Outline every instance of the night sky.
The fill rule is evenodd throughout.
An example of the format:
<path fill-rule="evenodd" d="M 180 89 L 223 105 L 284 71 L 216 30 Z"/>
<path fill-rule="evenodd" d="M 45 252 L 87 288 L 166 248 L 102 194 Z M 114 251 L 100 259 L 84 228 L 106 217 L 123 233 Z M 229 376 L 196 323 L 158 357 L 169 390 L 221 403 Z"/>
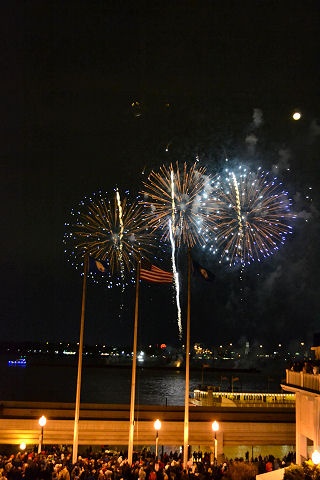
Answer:
<path fill-rule="evenodd" d="M 83 196 L 101 189 L 110 193 L 117 185 L 122 192 L 129 189 L 134 197 L 141 188 L 142 174 L 171 161 L 193 161 L 198 153 L 201 162 L 213 174 L 224 167 L 226 157 L 237 163 L 269 169 L 275 164 L 293 199 L 293 208 L 298 217 L 294 224 L 294 233 L 279 253 L 258 266 L 248 266 L 240 283 L 239 273 L 198 252 L 193 254 L 217 275 L 214 285 L 193 280 L 191 339 L 209 344 L 254 340 L 268 345 L 311 340 L 313 332 L 319 331 L 320 290 L 319 285 L 319 149 L 320 135 L 319 102 L 319 3 L 315 1 L 183 1 L 179 2 L 65 1 L 40 1 L 17 2 L 9 0 L 1 5 L 1 151 L 2 215 L 0 340 L 18 340 L 78 341 L 82 279 L 67 261 L 62 241 L 70 211 Z M 85 339 L 86 343 L 130 344 L 134 309 L 132 285 L 123 297 L 120 291 L 89 283 L 88 288 Z M 177 344 L 176 311 L 171 287 L 142 285 L 139 342 Z M 183 277 L 186 270 L 186 251 L 179 252 L 179 265 Z M 296 108 L 303 114 L 301 120 L 295 123 L 290 116 Z M 253 120 L 255 108 L 264 122 L 258 127 Z M 185 320 L 185 286 L 183 282 L 183 315 Z M 124 302 L 124 312 L 119 316 L 121 297 Z M 170 268 L 169 255 L 162 266 Z M 130 105 L 137 101 L 141 104 L 137 109 Z M 254 135 L 255 145 L 249 142 Z"/>

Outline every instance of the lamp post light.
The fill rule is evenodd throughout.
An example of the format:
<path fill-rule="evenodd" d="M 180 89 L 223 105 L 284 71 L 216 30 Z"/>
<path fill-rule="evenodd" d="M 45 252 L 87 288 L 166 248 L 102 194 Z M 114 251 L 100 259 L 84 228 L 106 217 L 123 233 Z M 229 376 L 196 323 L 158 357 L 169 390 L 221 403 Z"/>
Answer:
<path fill-rule="evenodd" d="M 318 465 L 320 462 L 320 454 L 316 449 L 312 454 L 312 462 L 316 465 Z"/>
<path fill-rule="evenodd" d="M 215 420 L 212 424 L 212 429 L 214 433 L 214 462 L 216 462 L 217 458 L 217 442 L 216 433 L 219 429 L 219 423 L 216 421 Z"/>
<path fill-rule="evenodd" d="M 154 427 L 156 431 L 156 453 L 155 457 L 156 461 L 158 457 L 158 447 L 159 435 L 159 431 L 161 428 L 161 422 L 158 418 L 154 423 Z"/>
<path fill-rule="evenodd" d="M 44 415 L 42 415 L 39 420 L 39 424 L 41 427 L 41 434 L 39 443 L 38 448 L 38 453 L 41 453 L 42 448 L 43 444 L 43 433 L 44 427 L 46 424 L 47 419 L 46 418 Z"/>

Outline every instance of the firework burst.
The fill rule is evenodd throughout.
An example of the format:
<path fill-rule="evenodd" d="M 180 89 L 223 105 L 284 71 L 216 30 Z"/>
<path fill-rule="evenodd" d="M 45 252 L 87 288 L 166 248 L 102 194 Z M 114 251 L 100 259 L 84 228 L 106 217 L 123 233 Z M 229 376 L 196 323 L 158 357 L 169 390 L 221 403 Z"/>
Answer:
<path fill-rule="evenodd" d="M 216 219 L 216 234 L 215 238 L 217 246 L 221 251 L 221 259 L 225 259 L 231 266 L 238 264 L 244 266 L 255 261 L 259 262 L 275 253 L 285 242 L 288 234 L 292 234 L 292 227 L 289 223 L 294 216 L 290 211 L 291 201 L 288 197 L 288 193 L 283 187 L 282 183 L 278 183 L 276 178 L 269 178 L 269 172 L 265 172 L 260 169 L 255 173 L 249 171 L 245 168 L 240 166 L 237 170 L 227 171 L 225 177 L 217 177 L 215 181 L 215 191 L 211 198 L 212 207 L 215 203 Z M 210 250 L 217 251 L 216 247 L 210 246 Z"/>
<path fill-rule="evenodd" d="M 142 207 L 138 202 L 130 203 L 127 197 L 121 198 L 117 189 L 114 196 L 110 198 L 100 193 L 80 202 L 79 208 L 71 212 L 72 219 L 67 225 L 71 230 L 65 234 L 64 241 L 66 248 L 66 253 L 71 253 L 71 262 L 77 267 L 83 263 L 83 258 L 85 254 L 107 262 L 109 267 L 108 277 L 110 285 L 124 286 L 129 281 L 134 281 L 133 273 L 139 255 L 147 252 L 151 244 L 151 237 L 143 220 Z"/>
<path fill-rule="evenodd" d="M 152 171 L 144 185 L 143 191 L 144 199 L 143 203 L 147 210 L 146 220 L 152 231 L 161 231 L 163 241 L 170 241 L 171 247 L 171 255 L 177 310 L 177 320 L 180 340 L 182 336 L 179 275 L 176 263 L 176 246 L 179 250 L 182 244 L 190 248 L 199 245 L 206 246 L 215 225 L 215 212 L 208 200 L 213 189 L 213 177 L 206 175 L 205 167 L 198 167 L 196 161 L 189 169 L 186 163 L 179 167 L 178 161 L 174 167 L 171 163 L 169 168 L 162 166 L 158 172 Z"/>
<path fill-rule="evenodd" d="M 177 162 L 176 166 L 170 165 L 169 168 L 162 166 L 158 172 L 151 171 L 147 182 L 144 182 L 142 193 L 144 197 L 143 203 L 146 208 L 146 220 L 152 231 L 161 230 L 163 240 L 168 241 L 170 237 L 169 221 L 171 220 L 173 235 L 178 248 L 183 244 L 191 248 L 197 245 L 203 245 L 208 242 L 210 233 L 215 225 L 215 219 L 216 215 L 214 210 L 207 201 L 213 189 L 212 184 L 213 180 L 211 176 L 207 175 L 205 167 L 199 167 L 195 162 L 189 169 L 186 163 L 181 166 Z"/>

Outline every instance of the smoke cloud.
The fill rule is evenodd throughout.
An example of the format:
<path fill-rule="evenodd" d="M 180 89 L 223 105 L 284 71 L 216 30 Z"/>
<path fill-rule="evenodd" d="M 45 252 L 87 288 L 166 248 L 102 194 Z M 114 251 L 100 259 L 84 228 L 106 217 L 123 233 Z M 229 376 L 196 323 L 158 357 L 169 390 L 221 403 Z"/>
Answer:
<path fill-rule="evenodd" d="M 253 132 L 263 124 L 263 114 L 262 110 L 258 108 L 254 108 L 253 110 L 252 119 L 252 123 L 250 127 L 251 132 L 246 136 L 245 141 L 249 154 L 254 155 L 256 147 L 258 140 L 257 136 Z"/>
<path fill-rule="evenodd" d="M 271 294 L 270 293 L 274 287 L 275 284 L 282 274 L 282 266 L 280 265 L 278 265 L 274 271 L 270 273 L 264 283 L 264 293 L 266 293 L 266 290 L 268 294 Z"/>
<path fill-rule="evenodd" d="M 246 138 L 245 141 L 247 145 L 248 151 L 249 153 L 253 155 L 255 152 L 256 145 L 258 141 L 258 139 L 254 133 L 250 133 Z"/>
<path fill-rule="evenodd" d="M 290 170 L 290 165 L 289 161 L 291 157 L 291 152 L 289 149 L 283 148 L 281 149 L 280 149 L 278 153 L 279 155 L 279 159 L 277 163 L 272 166 L 272 171 L 274 174 L 278 174 L 285 170 Z"/>
<path fill-rule="evenodd" d="M 311 123 L 309 129 L 310 135 L 311 137 L 315 137 L 320 135 L 320 125 L 318 124 L 316 119 L 313 119 Z"/>
<path fill-rule="evenodd" d="M 263 114 L 262 110 L 258 108 L 254 108 L 253 111 L 253 127 L 255 128 L 259 128 L 264 122 L 263 118 Z"/>

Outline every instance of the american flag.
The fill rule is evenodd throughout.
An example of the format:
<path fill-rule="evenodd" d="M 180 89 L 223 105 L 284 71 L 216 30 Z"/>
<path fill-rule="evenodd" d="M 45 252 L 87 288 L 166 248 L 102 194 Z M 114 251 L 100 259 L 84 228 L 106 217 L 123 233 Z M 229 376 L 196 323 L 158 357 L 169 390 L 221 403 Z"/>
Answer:
<path fill-rule="evenodd" d="M 140 279 L 148 281 L 154 283 L 172 283 L 173 279 L 173 275 L 172 272 L 168 272 L 161 269 L 152 264 L 147 259 L 142 259 L 141 264 L 140 275 Z"/>

